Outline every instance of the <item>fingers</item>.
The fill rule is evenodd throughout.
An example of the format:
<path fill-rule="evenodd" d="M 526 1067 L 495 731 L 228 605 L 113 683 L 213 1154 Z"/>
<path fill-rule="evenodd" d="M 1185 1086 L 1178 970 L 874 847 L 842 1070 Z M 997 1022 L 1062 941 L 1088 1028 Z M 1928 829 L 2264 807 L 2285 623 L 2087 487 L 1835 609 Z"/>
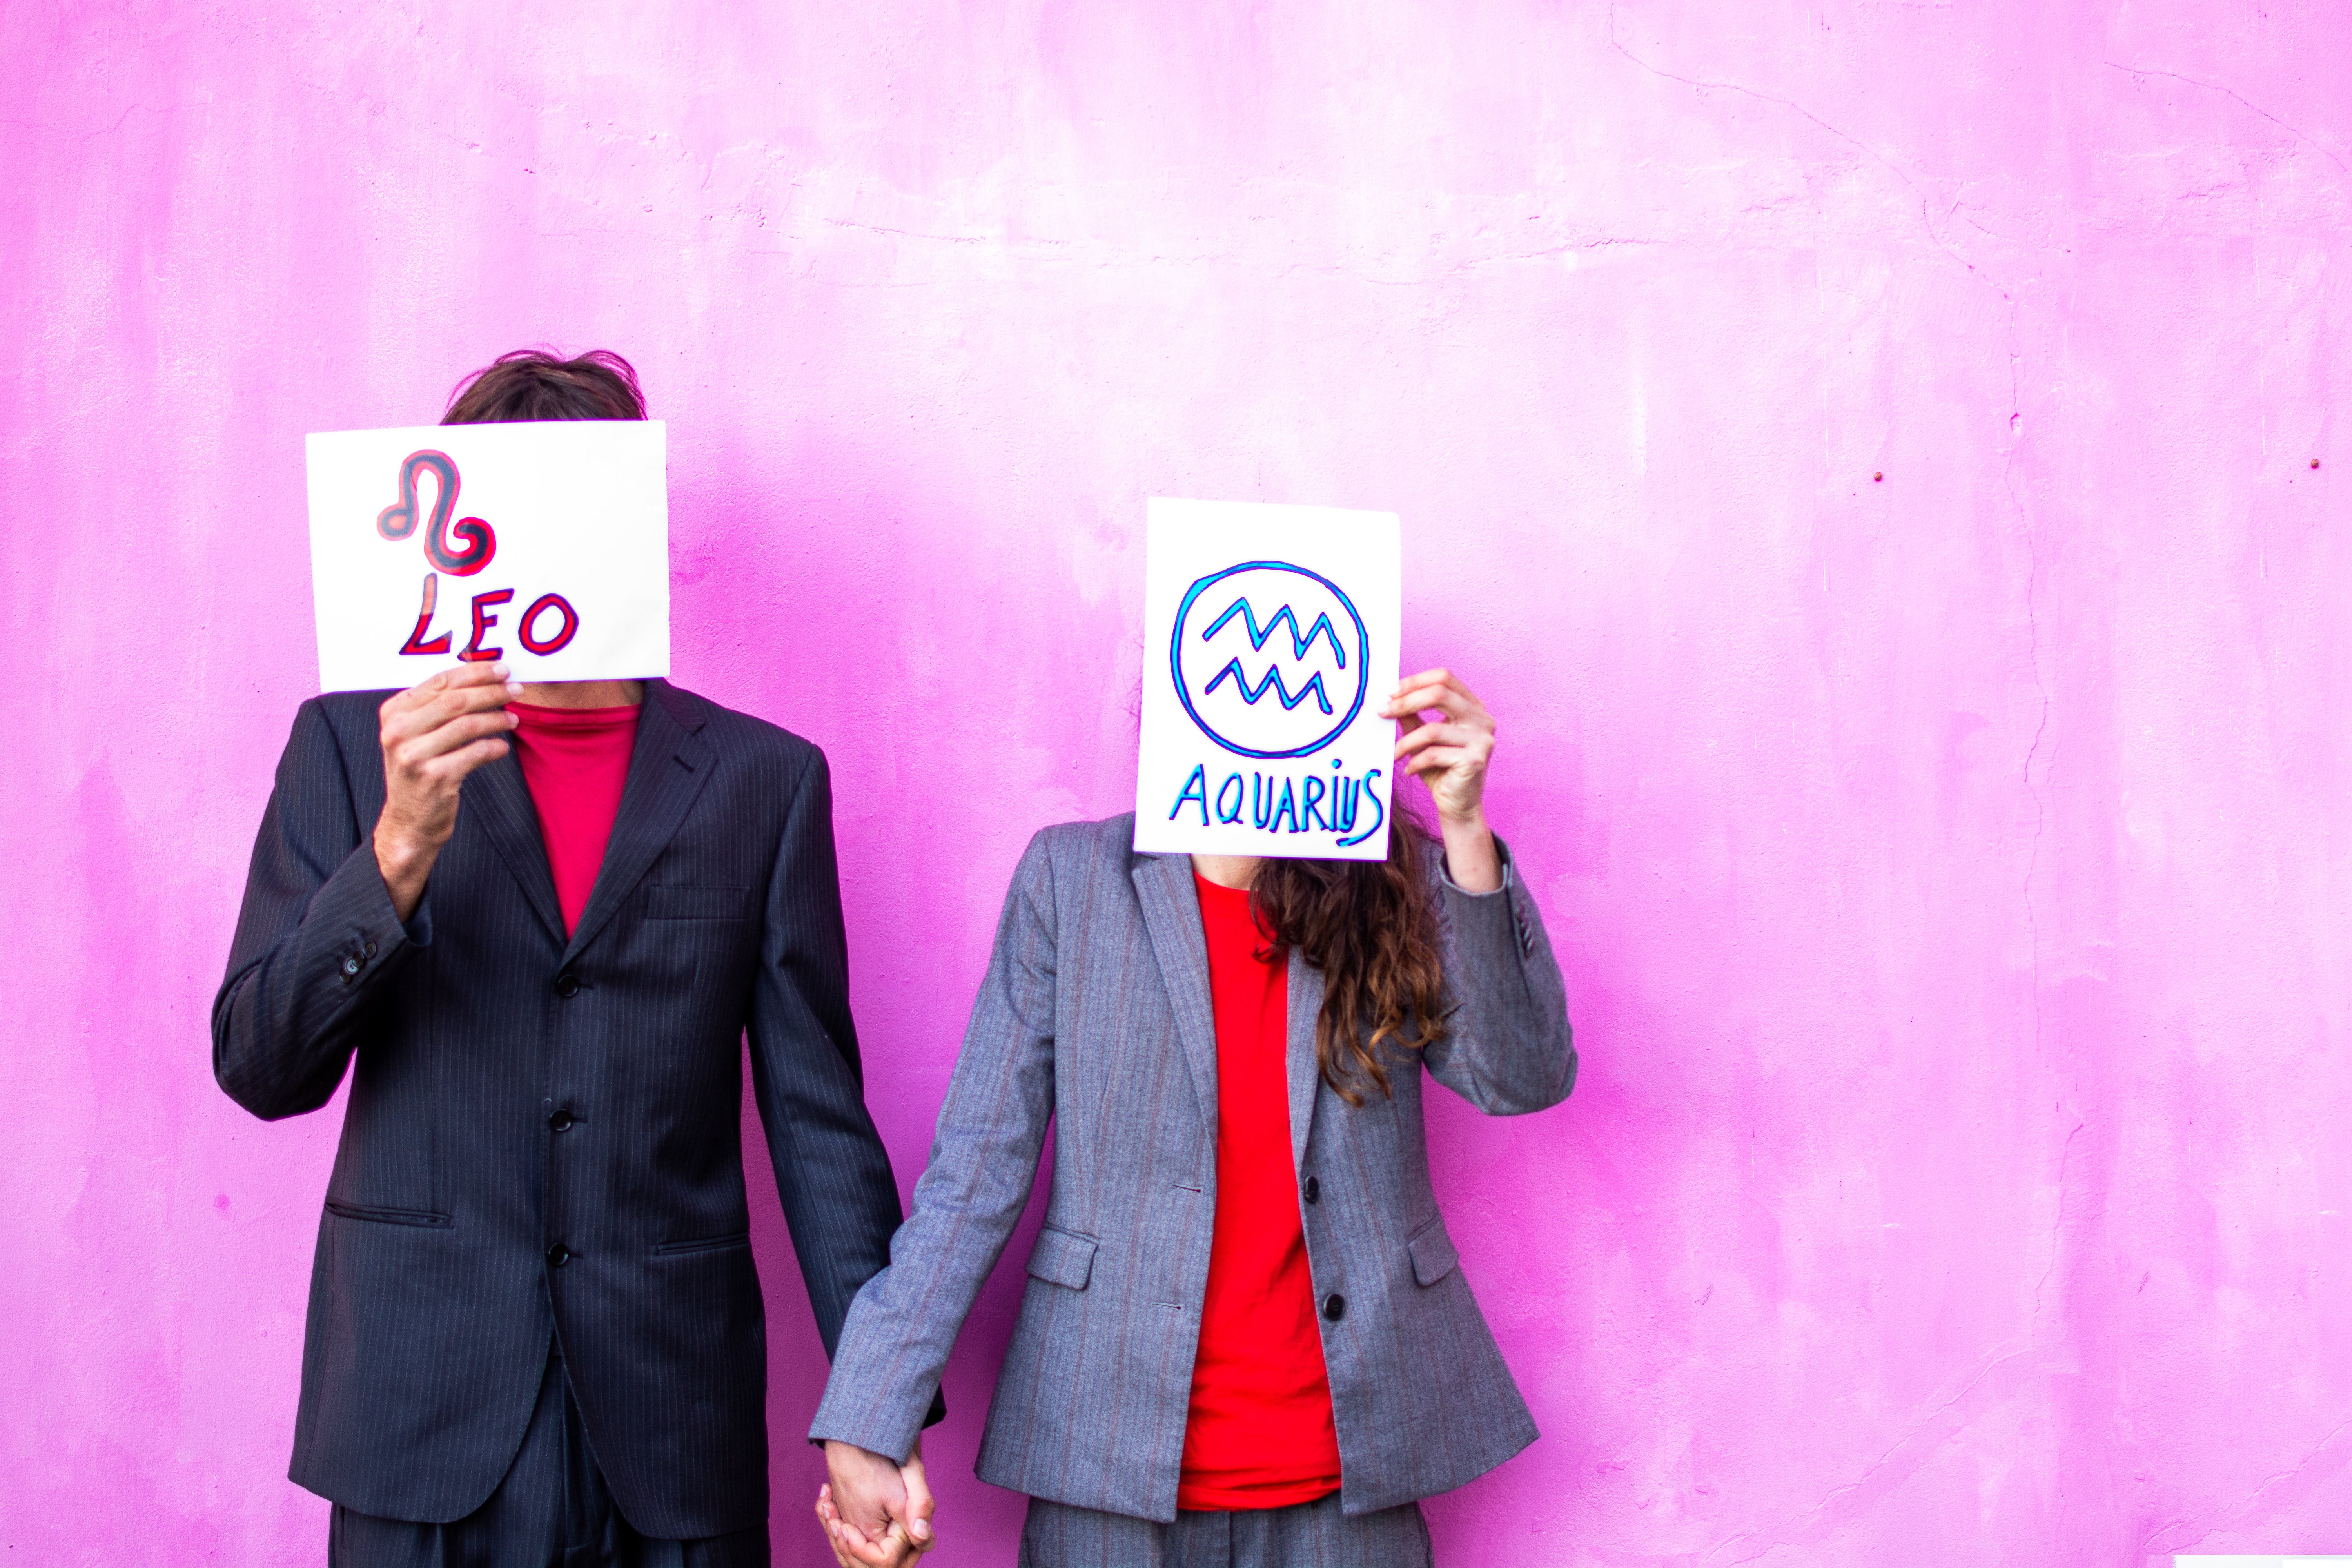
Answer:
<path fill-rule="evenodd" d="M 829 1547 L 839 1568 L 857 1568 L 857 1564 L 847 1554 L 840 1538 L 838 1515 L 833 1506 L 829 1486 L 822 1486 L 815 1505 L 815 1512 L 827 1538 Z"/>
<path fill-rule="evenodd" d="M 381 738 L 386 747 L 426 737 L 454 722 L 487 713 L 504 717 L 504 705 L 520 695 L 521 684 L 509 680 L 482 680 L 428 692 L 424 684 L 386 702 L 381 715 Z"/>
<path fill-rule="evenodd" d="M 1458 720 L 1484 714 L 1484 705 L 1452 671 L 1438 668 L 1408 677 L 1395 689 L 1382 710 L 1382 716 L 1402 719 L 1427 710 L 1439 710 Z"/>
<path fill-rule="evenodd" d="M 457 751 L 429 760 L 420 769 L 427 777 L 443 785 L 453 787 L 477 768 L 505 755 L 510 748 L 510 742 L 500 735 L 477 740 Z"/>
<path fill-rule="evenodd" d="M 478 767 L 508 752 L 507 737 L 520 721 L 504 705 L 520 693 L 520 685 L 508 679 L 506 665 L 468 664 L 439 672 L 385 702 L 381 711 L 381 739 L 385 756 L 388 784 L 409 777 L 430 786 L 452 787 Z"/>
<path fill-rule="evenodd" d="M 845 1520 L 839 1522 L 838 1534 L 841 1549 L 854 1563 L 863 1564 L 869 1568 L 895 1568 L 899 1557 L 898 1546 L 905 1537 L 895 1521 L 883 1527 L 877 1536 L 869 1536 L 854 1523 Z"/>
<path fill-rule="evenodd" d="M 839 1568 L 887 1568 L 909 1563 L 925 1550 L 925 1545 L 910 1542 L 897 1521 L 887 1521 L 877 1535 L 871 1535 L 842 1519 L 833 1501 L 830 1486 L 821 1487 L 814 1510 Z"/>
<path fill-rule="evenodd" d="M 928 1550 L 934 1541 L 931 1521 L 935 1504 L 928 1485 L 919 1448 L 900 1471 L 906 1489 L 905 1518 L 907 1533 L 918 1552 Z"/>
<path fill-rule="evenodd" d="M 1402 758 L 1433 746 L 1440 745 L 1455 748 L 1485 746 L 1488 751 L 1492 749 L 1493 736 L 1485 728 L 1459 722 L 1424 723 L 1405 733 L 1396 747 L 1395 755 Z"/>
<path fill-rule="evenodd" d="M 426 740 L 452 725 L 488 717 L 504 729 L 513 729 L 516 721 L 505 707 L 523 693 L 520 685 L 509 681 L 502 687 L 467 687 L 461 691 L 446 691 L 425 705 L 386 717 L 380 730 L 385 750 Z"/>
<path fill-rule="evenodd" d="M 1464 705 L 1460 695 L 1443 686 L 1429 686 L 1400 689 L 1382 708 L 1381 716 L 1410 721 L 1425 710 L 1439 710 L 1453 717 L 1459 717 Z"/>
<path fill-rule="evenodd" d="M 1466 766 L 1474 773 L 1483 773 L 1496 746 L 1492 732 L 1486 728 L 1458 723 L 1427 723 L 1403 735 L 1396 749 L 1396 756 L 1403 761 L 1404 772 L 1416 776 L 1433 775 Z"/>
<path fill-rule="evenodd" d="M 429 766 L 435 760 L 460 751 L 485 738 L 507 736 L 518 726 L 519 720 L 505 709 L 495 709 L 488 712 L 475 713 L 454 719 L 425 733 L 394 742 L 386 748 L 388 758 L 397 766 L 411 772 L 435 772 Z"/>
<path fill-rule="evenodd" d="M 433 675 L 387 700 L 381 707 L 380 714 L 404 713 L 435 701 L 451 692 L 507 683 L 511 670 L 504 661 L 463 663 Z"/>
<path fill-rule="evenodd" d="M 1438 747 L 1417 755 L 1405 764 L 1405 773 L 1414 776 L 1445 773 L 1472 754 L 1467 749 L 1460 747 Z"/>
<path fill-rule="evenodd" d="M 879 1564 L 890 1560 L 890 1548 L 882 1544 L 882 1555 L 874 1554 L 877 1544 L 886 1542 L 894 1518 L 906 1510 L 905 1489 L 898 1461 L 835 1439 L 825 1444 L 830 1500 L 838 1516 L 842 1542 L 858 1561 Z"/>

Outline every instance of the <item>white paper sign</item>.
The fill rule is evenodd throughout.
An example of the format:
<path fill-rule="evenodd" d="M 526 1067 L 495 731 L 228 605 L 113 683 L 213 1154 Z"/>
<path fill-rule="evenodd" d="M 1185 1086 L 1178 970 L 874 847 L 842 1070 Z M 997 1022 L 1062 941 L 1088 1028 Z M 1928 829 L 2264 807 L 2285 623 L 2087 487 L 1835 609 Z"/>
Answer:
<path fill-rule="evenodd" d="M 322 691 L 404 688 L 463 660 L 502 660 L 525 682 L 666 677 L 669 660 L 665 425 L 649 421 L 562 421 L 429 426 L 310 435 L 306 439 L 314 603 Z"/>
<path fill-rule="evenodd" d="M 1401 545 L 1397 515 L 1314 507 L 1153 499 L 1149 501 L 1141 730 L 1135 846 L 1137 850 L 1377 860 L 1386 858 L 1396 726 L 1378 714 L 1399 679 Z"/>

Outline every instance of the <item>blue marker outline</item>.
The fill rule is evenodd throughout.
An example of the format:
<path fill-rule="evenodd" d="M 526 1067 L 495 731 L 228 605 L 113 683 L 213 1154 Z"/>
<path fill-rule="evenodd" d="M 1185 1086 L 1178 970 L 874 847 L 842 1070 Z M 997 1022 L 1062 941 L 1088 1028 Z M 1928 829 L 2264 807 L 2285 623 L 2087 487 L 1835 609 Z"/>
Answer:
<path fill-rule="evenodd" d="M 1210 640 L 1237 614 L 1242 615 L 1254 651 L 1261 651 L 1281 623 L 1289 622 L 1296 659 L 1303 659 L 1318 631 L 1323 634 L 1332 648 L 1337 662 L 1343 670 L 1347 666 L 1346 653 L 1337 641 L 1336 633 L 1326 613 L 1319 613 L 1315 626 L 1301 636 L 1292 605 L 1286 602 L 1261 631 L 1255 618 L 1254 608 L 1246 595 L 1240 597 L 1200 635 L 1202 641 Z"/>
<path fill-rule="evenodd" d="M 1318 706 L 1327 716 L 1333 711 L 1321 672 L 1317 672 L 1295 696 L 1280 679 L 1277 667 L 1270 665 L 1265 677 L 1254 689 L 1248 682 L 1238 658 L 1234 657 L 1203 687 L 1202 697 L 1211 693 L 1230 676 L 1246 704 L 1254 706 L 1271 687 L 1286 711 L 1295 710 L 1310 694 L 1317 698 Z"/>
<path fill-rule="evenodd" d="M 1309 755 L 1322 749 L 1343 734 L 1362 707 L 1369 668 L 1369 632 L 1352 601 L 1336 584 L 1310 570 L 1285 562 L 1262 560 L 1242 563 L 1196 581 L 1186 593 L 1176 613 L 1169 656 L 1172 681 L 1189 716 L 1202 731 L 1222 747 L 1236 754 L 1262 760 L 1277 760 Z M 1328 590 L 1349 614 L 1358 636 L 1358 684 L 1352 703 L 1333 727 L 1308 744 L 1278 751 L 1259 750 L 1237 744 L 1220 735 L 1196 710 L 1182 673 L 1181 653 L 1186 618 L 1194 601 L 1212 585 L 1234 574 L 1255 570 L 1286 571 L 1311 579 Z M 1250 636 L 1263 648 L 1253 616 L 1244 617 Z M 1283 616 L 1279 613 L 1268 622 L 1265 635 L 1268 637 Z M 1293 614 L 1290 626 L 1296 637 L 1297 621 Z M 1339 652 L 1335 635 L 1332 639 L 1335 652 Z"/>

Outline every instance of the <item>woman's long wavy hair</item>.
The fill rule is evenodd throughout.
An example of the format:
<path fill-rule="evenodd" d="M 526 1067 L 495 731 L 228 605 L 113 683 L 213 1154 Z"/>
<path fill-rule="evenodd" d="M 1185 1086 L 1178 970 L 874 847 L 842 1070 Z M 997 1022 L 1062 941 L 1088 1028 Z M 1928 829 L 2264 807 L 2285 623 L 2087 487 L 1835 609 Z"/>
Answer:
<path fill-rule="evenodd" d="M 1351 1107 L 1363 1104 L 1366 1079 L 1385 1096 L 1393 1094 L 1385 1059 L 1391 1052 L 1420 1051 L 1447 1033 L 1437 909 L 1428 858 L 1437 850 L 1429 831 L 1405 813 L 1399 798 L 1391 814 L 1386 860 L 1266 859 L 1260 866 L 1253 886 L 1253 904 L 1263 928 L 1324 975 L 1325 994 L 1317 1026 L 1317 1058 L 1322 1077 Z"/>

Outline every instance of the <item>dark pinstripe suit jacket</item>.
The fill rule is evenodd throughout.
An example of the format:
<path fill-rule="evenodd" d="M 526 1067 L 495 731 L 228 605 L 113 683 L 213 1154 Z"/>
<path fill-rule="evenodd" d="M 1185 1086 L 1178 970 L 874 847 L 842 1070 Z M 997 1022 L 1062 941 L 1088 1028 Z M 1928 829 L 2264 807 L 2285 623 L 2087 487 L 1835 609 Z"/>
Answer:
<path fill-rule="evenodd" d="M 319 1109 L 353 1062 L 352 1092 L 317 1242 L 291 1479 L 368 1514 L 439 1522 L 463 1517 L 492 1492 L 521 1437 L 556 1331 L 600 1468 L 626 1519 L 654 1537 L 700 1537 L 759 1523 L 768 1512 L 763 1305 L 750 1248 L 739 1130 L 743 1035 L 788 1224 L 828 1352 L 854 1292 L 883 1262 L 901 1211 L 887 1158 L 866 1110 L 846 982 L 827 770 L 818 749 L 774 726 L 649 682 L 623 800 L 598 879 L 575 935 L 566 940 L 532 803 L 511 754 L 472 773 L 422 906 L 404 926 L 396 917 L 369 844 L 384 796 L 375 693 L 330 694 L 300 707 L 261 829 L 212 1034 L 217 1080 L 239 1104 L 268 1119 Z"/>
<path fill-rule="evenodd" d="M 1018 868 L 910 1216 L 850 1311 L 812 1434 L 902 1457 L 911 1446 L 961 1321 L 1028 1199 L 1049 1119 L 1056 1149 L 1046 1219 L 1029 1258 L 1027 1292 L 997 1386 L 977 1468 L 984 1480 L 1061 1503 L 1172 1521 L 1215 1211 L 1217 1058 L 1204 936 L 1188 857 L 1133 854 L 1131 816 L 1042 832 Z M 1344 1510 L 1354 1515 L 1458 1487 L 1519 1451 L 1537 1433 L 1465 1281 L 1433 1193 L 1423 1137 L 1421 1070 L 1391 1070 L 1395 1094 L 1350 1108 L 1319 1078 L 1313 1044 L 1323 981 L 1294 952 L 1288 976 L 1288 1121 L 1342 1464 Z M 1562 981 L 1531 896 L 1508 871 L 1504 890 L 1478 897 L 1442 882 L 1443 942 L 1452 1032 L 1423 1056 L 1428 1074 L 1490 1113 L 1535 1111 L 1566 1097 L 1576 1075 Z"/>

